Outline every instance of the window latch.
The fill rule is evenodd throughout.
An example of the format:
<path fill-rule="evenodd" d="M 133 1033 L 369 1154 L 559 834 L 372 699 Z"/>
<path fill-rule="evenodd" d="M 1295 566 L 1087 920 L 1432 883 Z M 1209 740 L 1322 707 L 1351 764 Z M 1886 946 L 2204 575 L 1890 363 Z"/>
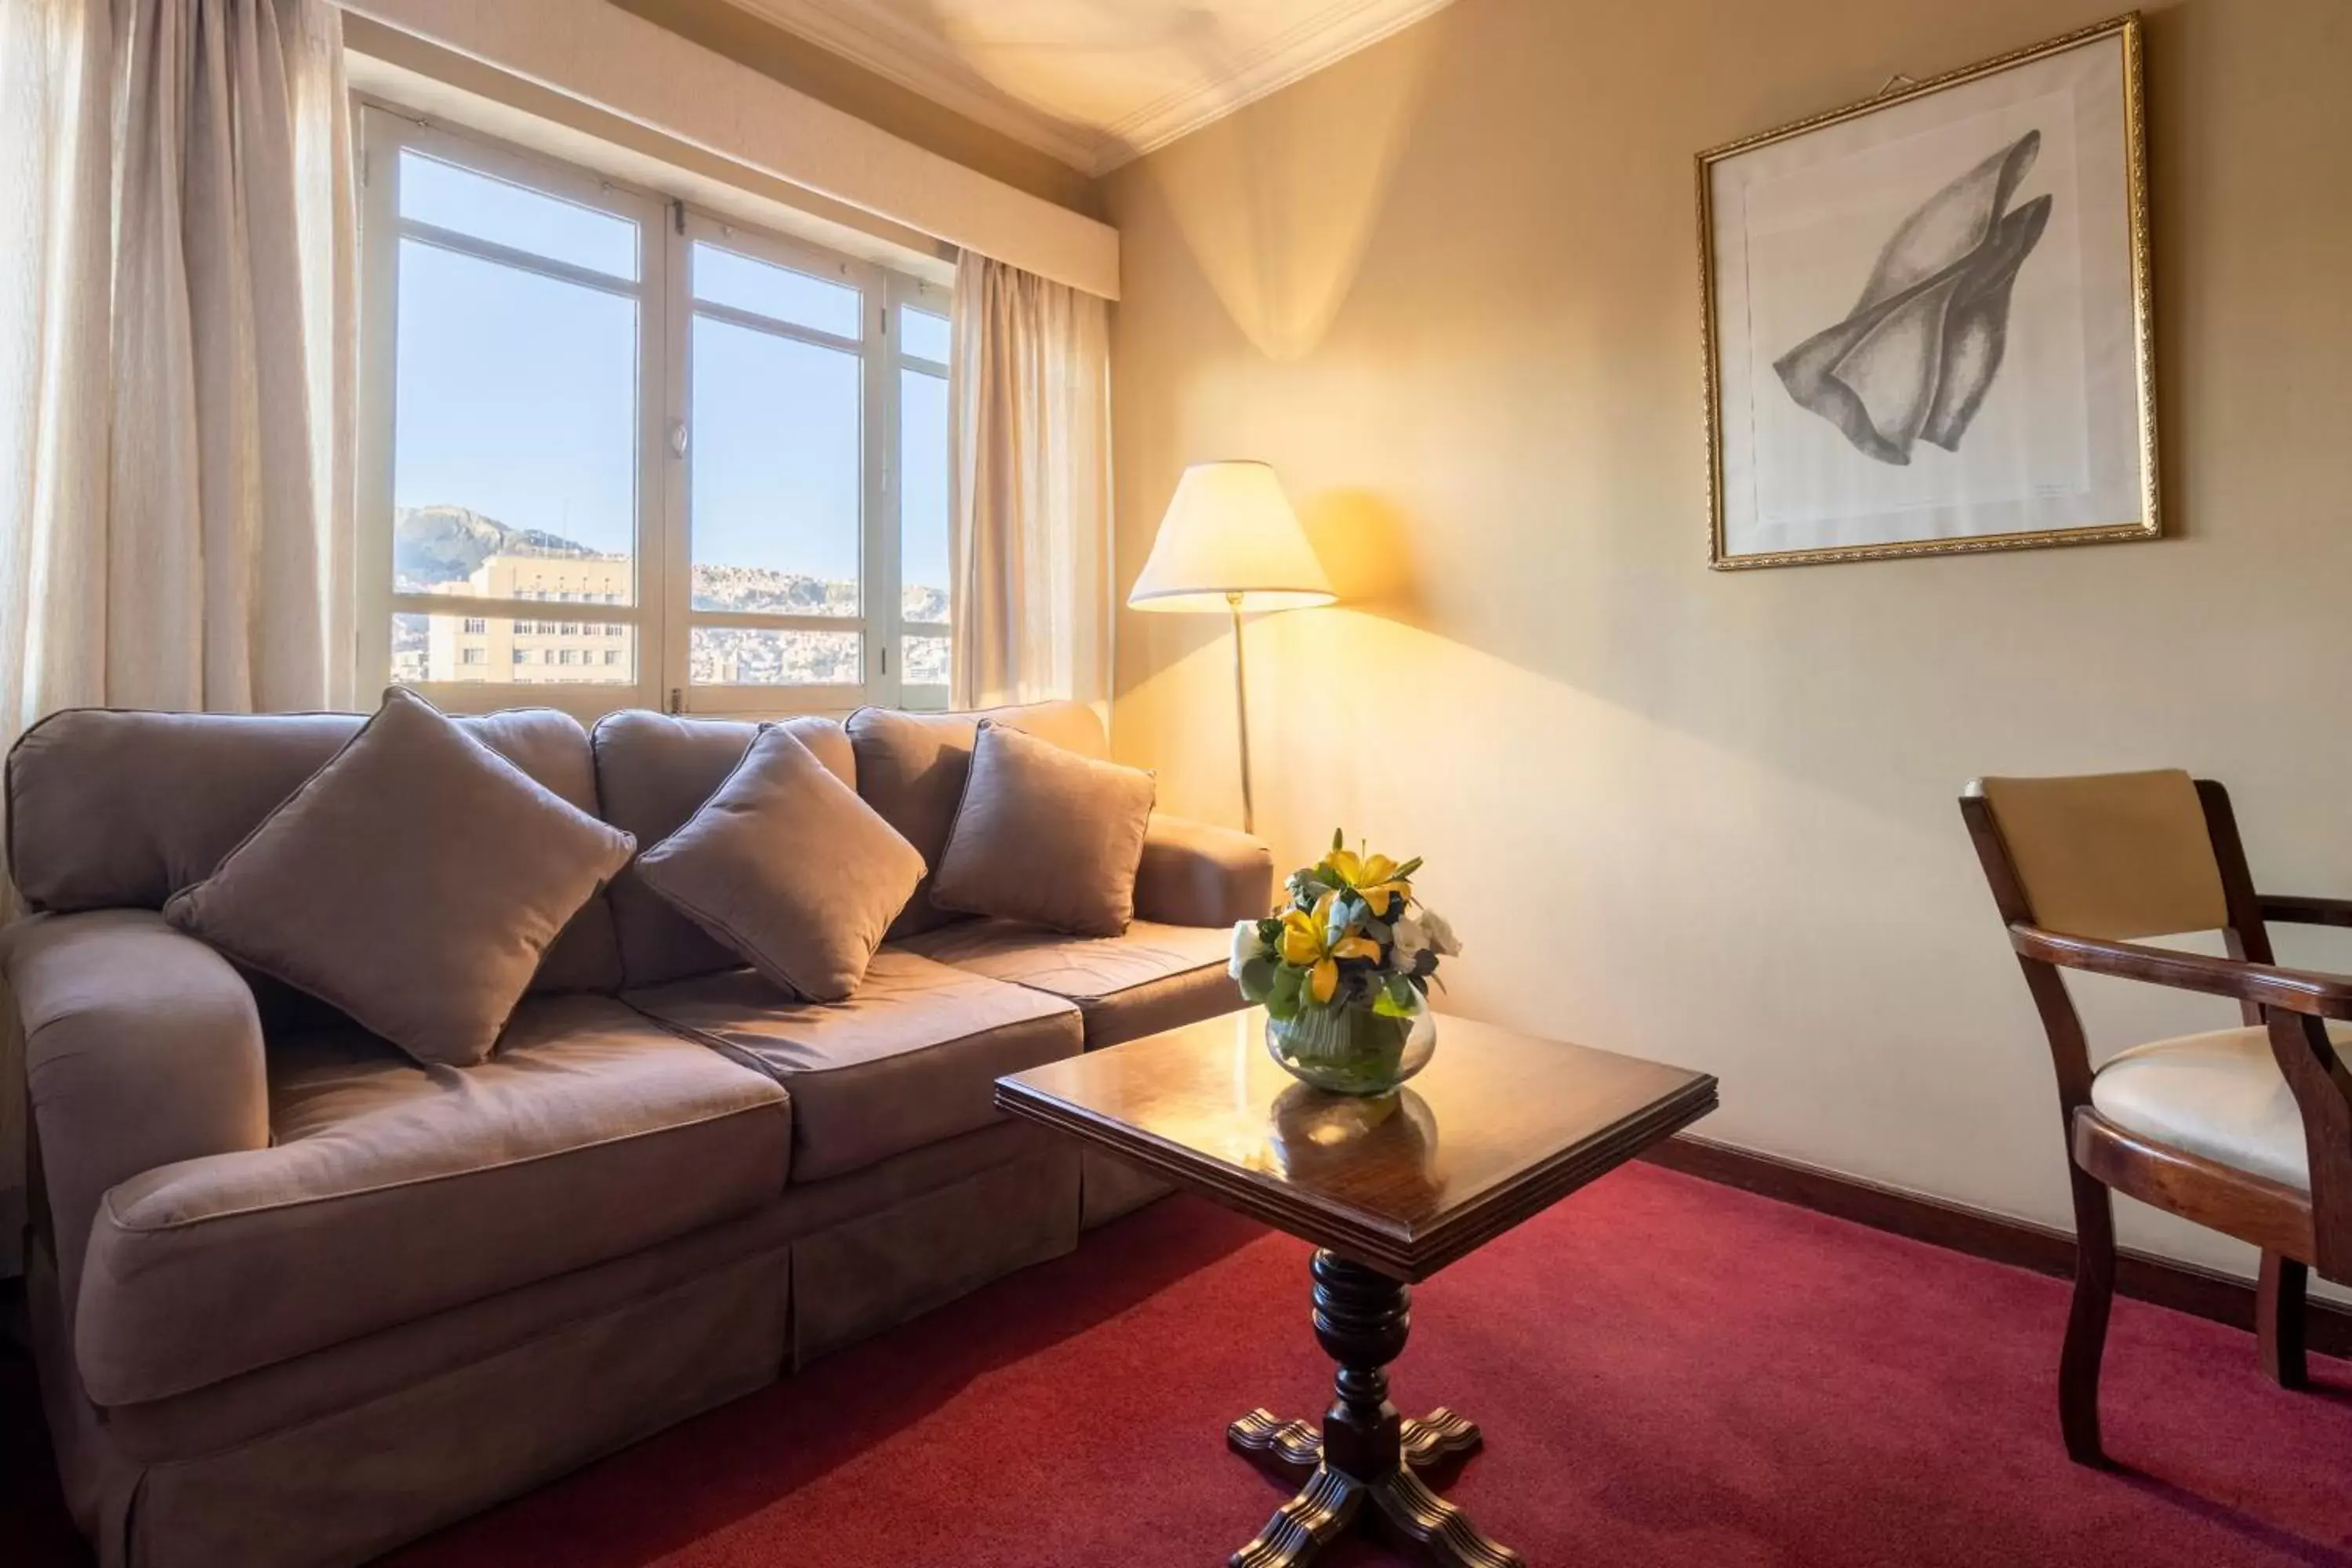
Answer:
<path fill-rule="evenodd" d="M 688 426 L 683 420 L 672 420 L 669 434 L 669 445 L 674 458 L 683 459 L 687 455 L 688 445 Z"/>

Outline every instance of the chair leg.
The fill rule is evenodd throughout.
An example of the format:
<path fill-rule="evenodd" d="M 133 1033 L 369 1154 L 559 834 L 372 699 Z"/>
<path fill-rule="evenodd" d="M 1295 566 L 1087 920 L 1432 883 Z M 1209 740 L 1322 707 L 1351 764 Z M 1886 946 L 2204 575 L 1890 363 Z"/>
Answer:
<path fill-rule="evenodd" d="M 2062 1427 L 2068 1456 L 2078 1464 L 2105 1467 L 2098 1405 L 2099 1377 L 2115 1285 L 2116 1258 L 2111 1201 L 2106 1187 L 2078 1168 L 2070 1168 L 2076 1219 L 2077 1261 L 2074 1289 L 2061 1362 L 2059 1398 Z"/>
<path fill-rule="evenodd" d="M 2261 1257 L 2256 1311 L 2256 1327 L 2261 1363 L 2263 1374 L 2285 1389 L 2308 1388 L 2305 1331 L 2306 1264 L 2266 1250 Z"/>

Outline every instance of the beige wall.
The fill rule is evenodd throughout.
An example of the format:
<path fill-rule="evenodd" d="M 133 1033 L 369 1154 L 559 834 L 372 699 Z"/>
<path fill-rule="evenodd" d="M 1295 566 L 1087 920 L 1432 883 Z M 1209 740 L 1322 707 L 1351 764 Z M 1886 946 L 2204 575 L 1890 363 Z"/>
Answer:
<path fill-rule="evenodd" d="M 1706 1135 L 2054 1224 L 2068 1217 L 2050 1062 L 1952 804 L 1969 775 L 2183 764 L 2231 784 L 2260 881 L 2276 890 L 2352 891 L 2352 7 L 2336 0 L 2188 0 L 2152 8 L 2147 51 L 2168 541 L 2119 546 L 1725 574 L 1706 571 L 1693 152 L 2100 18 L 2114 0 L 1786 0 L 1461 1 L 1444 14 L 1112 176 L 1106 188 L 1125 258 L 1115 349 L 1121 584 L 1134 576 L 1181 463 L 1216 456 L 1262 456 L 1280 468 L 1353 604 L 1252 626 L 1260 822 L 1289 860 L 1340 826 L 1430 862 L 1423 886 L 1468 942 L 1447 1000 L 1454 1010 L 1712 1069 L 1724 1086 Z M 1228 650 L 1217 620 L 1127 614 L 1120 626 L 1118 750 L 1158 769 L 1171 809 L 1234 818 Z M 2231 1022 L 2224 1009 L 2112 986 L 2087 995 L 2103 1037 Z M 2236 1248 L 2137 1210 L 2126 1240 L 2238 1268 Z M 2352 966 L 2352 949 L 2302 941 L 2291 954 Z"/>

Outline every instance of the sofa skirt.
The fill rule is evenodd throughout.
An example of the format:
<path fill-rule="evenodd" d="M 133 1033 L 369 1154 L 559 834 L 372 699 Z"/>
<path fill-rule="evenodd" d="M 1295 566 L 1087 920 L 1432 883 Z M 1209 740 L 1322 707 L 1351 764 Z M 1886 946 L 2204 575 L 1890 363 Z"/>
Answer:
<path fill-rule="evenodd" d="M 1072 1250 L 1080 1226 L 1079 1159 L 1075 1144 L 1031 1126 L 1003 1122 L 818 1184 L 791 1189 L 768 1211 L 155 1404 L 98 1411 L 79 1394 L 48 1256 L 37 1248 L 26 1275 L 43 1395 L 67 1498 L 102 1568 L 302 1568 L 359 1563 L 547 1481 L 683 1419 L 764 1386 L 784 1371 L 913 1317 L 1010 1271 Z"/>
<path fill-rule="evenodd" d="M 1081 1156 L 1081 1228 L 1090 1230 L 1133 1212 L 1174 1190 L 1171 1184 L 1145 1169 L 1087 1144 Z"/>

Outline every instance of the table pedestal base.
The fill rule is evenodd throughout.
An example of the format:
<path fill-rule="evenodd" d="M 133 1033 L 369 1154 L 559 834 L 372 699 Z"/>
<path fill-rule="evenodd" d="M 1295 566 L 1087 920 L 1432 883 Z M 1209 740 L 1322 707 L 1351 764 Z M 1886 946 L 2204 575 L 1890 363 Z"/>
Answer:
<path fill-rule="evenodd" d="M 1316 1336 L 1338 1365 L 1335 1403 L 1326 1414 L 1319 1433 L 1300 1420 L 1283 1422 L 1261 1408 L 1235 1421 L 1228 1430 L 1229 1447 L 1304 1485 L 1297 1496 L 1281 1506 L 1259 1534 L 1230 1558 L 1231 1568 L 1287 1568 L 1310 1562 L 1324 1544 L 1352 1528 L 1372 1529 L 1447 1568 L 1525 1568 L 1521 1556 L 1483 1536 L 1458 1509 L 1434 1493 L 1417 1473 L 1480 1447 L 1476 1426 L 1443 1406 L 1421 1420 L 1402 1420 L 1388 1400 L 1386 1368 L 1402 1350 L 1410 1327 L 1409 1287 L 1328 1251 L 1318 1251 L 1312 1263 Z"/>

